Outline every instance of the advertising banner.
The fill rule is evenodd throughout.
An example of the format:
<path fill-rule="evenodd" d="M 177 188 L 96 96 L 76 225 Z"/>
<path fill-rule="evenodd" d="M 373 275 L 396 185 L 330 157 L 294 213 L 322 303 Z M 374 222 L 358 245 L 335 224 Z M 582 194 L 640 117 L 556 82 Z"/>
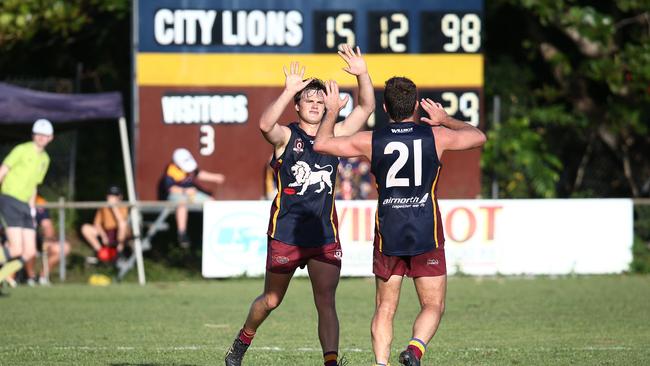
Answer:
<path fill-rule="evenodd" d="M 620 273 L 627 270 L 632 259 L 633 223 L 633 201 L 625 199 L 558 200 L 441 200 L 440 204 L 446 240 L 445 246 L 448 274 L 460 273 L 474 275 L 507 275 L 536 274 L 543 275 Z M 213 201 L 204 205 L 203 264 L 203 277 L 260 276 L 265 270 L 268 220 L 271 204 L 267 201 Z M 339 220 L 339 234 L 343 250 L 342 276 L 372 276 L 372 246 L 374 235 L 376 201 L 336 201 Z M 303 270 L 296 273 L 303 276 L 307 272 Z"/>

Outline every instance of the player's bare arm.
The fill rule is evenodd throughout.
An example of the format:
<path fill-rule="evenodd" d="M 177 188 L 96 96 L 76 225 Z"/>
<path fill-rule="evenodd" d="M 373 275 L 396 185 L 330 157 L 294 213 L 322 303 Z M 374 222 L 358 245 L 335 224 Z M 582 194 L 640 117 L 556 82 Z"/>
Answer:
<path fill-rule="evenodd" d="M 108 244 L 108 236 L 103 227 L 100 220 L 101 220 L 99 213 L 97 213 L 94 220 L 93 224 L 100 238 L 101 243 L 105 245 Z"/>
<path fill-rule="evenodd" d="M 486 140 L 486 136 L 481 130 L 466 123 L 458 120 L 448 115 L 441 104 L 437 103 L 430 99 L 426 98 L 421 100 L 421 105 L 427 113 L 429 117 L 421 117 L 421 121 L 431 125 L 436 139 L 436 146 L 439 158 L 445 150 L 466 150 L 482 146 Z"/>
<path fill-rule="evenodd" d="M 217 173 L 213 173 L 201 170 L 200 169 L 197 175 L 197 179 L 201 180 L 202 181 L 210 182 L 218 184 L 221 184 L 225 182 L 225 177 L 223 174 Z"/>
<path fill-rule="evenodd" d="M 40 224 L 40 225 L 43 235 L 44 240 L 49 241 L 57 241 L 57 245 L 58 244 L 58 240 L 56 237 L 56 232 L 55 232 L 53 223 L 51 219 L 43 219 Z"/>
<path fill-rule="evenodd" d="M 30 198 L 29 199 L 28 203 L 34 224 L 37 222 L 35 222 L 36 210 L 36 203 L 37 191 L 35 188 L 34 191 Z"/>
<path fill-rule="evenodd" d="M 322 122 L 319 127 L 314 144 L 314 150 L 317 152 L 342 157 L 355 157 L 364 156 L 369 159 L 371 158 L 371 152 L 372 132 L 363 132 L 357 133 L 351 136 L 334 136 L 334 128 L 339 111 L 346 103 L 340 99 L 338 86 L 333 80 L 326 83 L 326 94 L 324 97 L 325 106 L 327 111 Z"/>
<path fill-rule="evenodd" d="M 9 171 L 9 166 L 5 165 L 7 164 L 3 164 L 1 165 L 0 166 L 0 182 L 2 182 L 4 178 Z"/>
<path fill-rule="evenodd" d="M 337 136 L 346 136 L 351 135 L 360 130 L 370 116 L 374 112 L 375 106 L 374 90 L 371 79 L 368 72 L 367 65 L 358 46 L 355 51 L 348 45 L 343 45 L 338 53 L 348 65 L 342 69 L 350 74 L 356 76 L 359 89 L 359 102 L 345 120 L 335 125 L 333 133 Z"/>
<path fill-rule="evenodd" d="M 283 66 L 283 70 L 285 75 L 285 88 L 278 98 L 268 106 L 262 114 L 259 121 L 260 129 L 265 139 L 275 147 L 276 157 L 282 154 L 291 134 L 289 128 L 278 124 L 279 119 L 286 107 L 293 99 L 294 95 L 304 88 L 312 79 L 303 80 L 305 71 L 305 67 L 300 67 L 299 63 L 294 61 L 290 64 L 289 69 Z"/>

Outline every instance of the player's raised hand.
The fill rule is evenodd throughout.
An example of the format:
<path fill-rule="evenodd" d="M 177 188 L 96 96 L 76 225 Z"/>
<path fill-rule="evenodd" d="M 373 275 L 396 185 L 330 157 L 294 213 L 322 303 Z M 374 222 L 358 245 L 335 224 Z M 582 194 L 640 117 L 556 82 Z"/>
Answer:
<path fill-rule="evenodd" d="M 356 53 L 348 44 L 342 44 L 338 53 L 340 56 L 347 64 L 347 66 L 343 68 L 343 70 L 353 75 L 358 76 L 363 74 L 367 72 L 367 66 L 365 61 L 361 55 L 360 49 L 357 45 L 356 49 Z"/>
<path fill-rule="evenodd" d="M 300 68 L 299 62 L 293 61 L 290 65 L 289 70 L 287 70 L 286 66 L 283 66 L 283 70 L 286 78 L 285 81 L 285 89 L 291 92 L 296 93 L 298 92 L 308 85 L 314 78 L 310 78 L 304 81 L 303 79 L 305 71 L 305 67 Z"/>
<path fill-rule="evenodd" d="M 424 97 L 421 101 L 421 105 L 426 112 L 429 116 L 428 118 L 424 117 L 421 117 L 420 120 L 432 126 L 437 126 L 442 125 L 443 121 L 448 117 L 448 115 L 443 106 L 439 103 L 437 103 L 432 100 L 428 98 L 424 99 Z"/>
<path fill-rule="evenodd" d="M 340 99 L 339 88 L 336 82 L 332 80 L 330 80 L 325 83 L 326 91 L 324 97 L 325 108 L 329 110 L 340 111 L 347 103 L 349 99 L 349 94 L 342 100 Z"/>

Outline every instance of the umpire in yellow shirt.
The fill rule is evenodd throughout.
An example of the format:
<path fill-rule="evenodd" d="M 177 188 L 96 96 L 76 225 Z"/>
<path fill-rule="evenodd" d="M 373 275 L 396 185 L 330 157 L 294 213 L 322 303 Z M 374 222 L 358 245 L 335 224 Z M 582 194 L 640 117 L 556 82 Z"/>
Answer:
<path fill-rule="evenodd" d="M 38 185 L 42 183 L 48 169 L 50 160 L 45 148 L 53 139 L 53 127 L 49 120 L 39 119 L 34 124 L 32 130 L 32 140 L 18 145 L 9 153 L 0 166 L 0 218 L 6 229 L 6 233 L 9 244 L 9 250 L 0 249 L 0 281 L 5 280 L 11 285 L 15 287 L 15 282 L 12 277 L 15 272 L 22 268 L 23 264 L 35 256 L 36 252 L 36 236 L 34 219 L 35 213 L 35 202 Z"/>

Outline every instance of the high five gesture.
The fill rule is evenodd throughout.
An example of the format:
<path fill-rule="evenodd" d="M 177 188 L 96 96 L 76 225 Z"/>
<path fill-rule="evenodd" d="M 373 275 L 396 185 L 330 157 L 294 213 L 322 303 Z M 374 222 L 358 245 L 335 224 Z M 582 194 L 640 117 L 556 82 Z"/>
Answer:
<path fill-rule="evenodd" d="M 354 51 L 348 44 L 344 44 L 338 52 L 341 57 L 347 64 L 347 66 L 343 68 L 343 70 L 353 75 L 358 76 L 364 74 L 368 72 L 366 63 L 364 59 L 362 58 L 360 49 L 358 45 Z"/>
<path fill-rule="evenodd" d="M 285 75 L 285 89 L 295 94 L 305 88 L 314 78 L 303 80 L 305 72 L 305 67 L 300 68 L 299 62 L 293 61 L 290 65 L 289 70 L 287 70 L 286 66 L 283 66 L 283 70 Z"/>

